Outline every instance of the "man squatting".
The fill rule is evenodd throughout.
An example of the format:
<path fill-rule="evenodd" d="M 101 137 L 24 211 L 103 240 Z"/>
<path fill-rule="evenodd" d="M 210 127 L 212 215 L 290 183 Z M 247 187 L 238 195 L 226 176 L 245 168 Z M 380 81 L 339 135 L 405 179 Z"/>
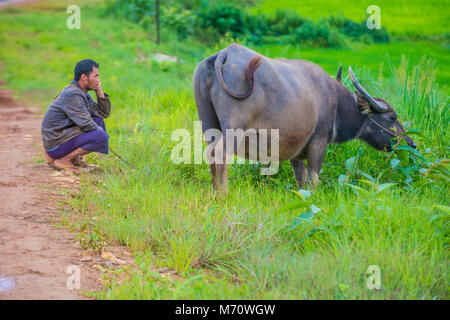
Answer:
<path fill-rule="evenodd" d="M 99 78 L 99 64 L 93 60 L 85 59 L 77 63 L 74 70 L 74 80 L 55 97 L 48 108 L 42 122 L 41 131 L 47 163 L 55 168 L 64 169 L 76 174 L 80 173 L 79 167 L 88 166 L 82 159 L 82 156 L 91 152 L 96 152 L 107 154 L 109 149 L 108 142 L 109 138 L 104 121 L 110 114 L 111 108 L 109 95 L 104 93 Z M 88 91 L 95 90 L 98 102 L 95 102 Z"/>

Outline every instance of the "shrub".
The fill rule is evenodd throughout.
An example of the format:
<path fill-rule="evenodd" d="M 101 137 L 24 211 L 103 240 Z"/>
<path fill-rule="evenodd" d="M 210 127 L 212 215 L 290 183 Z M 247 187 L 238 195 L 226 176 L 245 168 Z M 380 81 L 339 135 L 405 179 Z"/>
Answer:
<path fill-rule="evenodd" d="M 112 2 L 108 5 L 107 11 L 126 18 L 131 21 L 138 23 L 142 22 L 146 16 L 155 16 L 155 6 L 153 1 L 141 0 L 120 0 Z"/>
<path fill-rule="evenodd" d="M 245 20 L 245 14 L 242 9 L 237 8 L 230 5 L 222 5 L 211 7 L 208 5 L 206 5 L 201 8 L 197 15 L 198 19 L 198 26 L 201 28 L 205 28 L 212 27 L 217 30 L 220 34 L 224 34 L 230 32 L 233 37 L 239 37 L 247 32 Z"/>
<path fill-rule="evenodd" d="M 161 22 L 165 25 L 176 31 L 178 39 L 182 40 L 188 37 L 194 33 L 195 17 L 190 10 L 183 10 L 176 7 L 162 7 L 161 14 L 162 12 Z"/>
<path fill-rule="evenodd" d="M 357 22 L 341 17 L 336 16 L 332 16 L 327 19 L 330 25 L 336 27 L 339 32 L 353 39 L 353 40 L 362 41 L 366 43 L 371 43 L 371 40 L 376 43 L 380 43 L 389 42 L 390 38 L 387 30 L 383 27 L 380 29 L 374 29 L 372 30 L 367 27 L 365 20 L 358 24 Z"/>
<path fill-rule="evenodd" d="M 328 47 L 343 47 L 347 46 L 347 42 L 345 38 L 334 28 L 330 26 L 326 20 L 322 20 L 316 23 L 310 21 L 306 22 L 300 27 L 295 30 L 295 35 L 298 42 L 306 42 L 311 45 L 321 46 Z"/>
<path fill-rule="evenodd" d="M 218 5 L 212 6 L 205 2 L 201 9 L 197 14 L 199 31 L 206 28 L 213 29 L 220 35 L 230 32 L 233 38 L 244 39 L 248 42 L 259 44 L 265 43 L 292 44 L 304 43 L 315 46 L 336 47 L 344 47 L 348 46 L 348 42 L 347 37 L 353 40 L 370 44 L 374 42 L 389 42 L 389 36 L 386 29 L 371 30 L 367 28 L 364 21 L 360 24 L 351 20 L 335 16 L 316 22 L 307 19 L 292 11 L 282 10 L 277 10 L 275 16 L 257 15 L 250 15 L 240 8 L 229 5 Z"/>
<path fill-rule="evenodd" d="M 234 39 L 259 45 L 264 43 L 291 44 L 295 45 L 301 43 L 313 46 L 336 47 L 348 47 L 348 39 L 369 44 L 389 41 L 389 35 L 385 29 L 372 30 L 368 29 L 364 22 L 360 23 L 341 17 L 335 16 L 315 22 L 302 17 L 294 11 L 278 10 L 271 16 L 250 14 L 239 6 L 234 1 L 222 2 L 210 2 L 199 0 L 192 0 L 187 3 L 182 2 L 175 6 L 160 5 L 161 25 L 175 31 L 180 41 L 195 34 L 203 42 L 215 42 L 226 35 L 230 36 Z M 149 29 L 153 27 L 155 14 L 154 1 L 134 0 L 127 1 L 123 0 L 117 0 L 109 6 L 111 11 L 141 25 L 145 28 Z M 171 5 L 178 1 L 172 0 Z"/>
<path fill-rule="evenodd" d="M 293 33 L 297 28 L 301 26 L 308 21 L 296 13 L 291 11 L 283 10 L 277 10 L 274 17 L 268 17 L 264 16 L 262 17 L 265 23 L 269 28 L 268 33 L 272 35 L 287 35 Z"/>

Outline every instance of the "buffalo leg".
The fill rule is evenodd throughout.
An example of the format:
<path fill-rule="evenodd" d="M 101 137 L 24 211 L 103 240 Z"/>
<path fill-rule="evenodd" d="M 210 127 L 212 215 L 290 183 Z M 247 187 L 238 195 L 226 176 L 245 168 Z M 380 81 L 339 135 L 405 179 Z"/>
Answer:
<path fill-rule="evenodd" d="M 228 190 L 228 156 L 226 150 L 226 141 L 224 133 L 221 138 L 214 151 L 215 161 L 216 191 L 220 191 L 224 194 L 226 194 Z"/>
<path fill-rule="evenodd" d="M 291 160 L 290 161 L 291 165 L 298 188 L 302 189 L 305 187 L 306 177 L 306 170 L 305 165 L 303 160 L 299 160 L 293 159 Z"/>
<path fill-rule="evenodd" d="M 317 188 L 319 180 L 319 174 L 326 149 L 327 144 L 326 140 L 317 140 L 311 142 L 308 149 L 307 159 L 308 161 L 307 165 L 308 177 L 308 182 L 314 190 Z"/>
<path fill-rule="evenodd" d="M 213 189 L 216 190 L 217 190 L 217 182 L 216 169 L 216 165 L 214 162 L 210 164 L 210 169 L 212 177 Z M 215 154 L 214 150 L 212 150 L 211 155 L 214 159 Z"/>
<path fill-rule="evenodd" d="M 199 118 L 202 123 L 202 131 L 204 135 L 208 130 L 215 129 L 219 131 L 221 130 L 221 127 L 215 111 L 214 106 L 210 98 L 210 94 L 208 84 L 208 76 L 198 76 L 202 74 L 207 74 L 206 66 L 203 66 L 201 71 L 194 78 L 194 86 L 195 100 L 197 107 L 198 114 Z M 214 190 L 217 190 L 218 186 L 216 165 L 214 162 L 210 162 L 210 169 L 212 177 L 212 181 Z M 211 138 L 207 138 L 205 137 L 205 141 L 207 145 L 209 145 L 214 142 Z M 214 148 L 211 152 L 211 156 L 214 158 L 215 151 Z"/>

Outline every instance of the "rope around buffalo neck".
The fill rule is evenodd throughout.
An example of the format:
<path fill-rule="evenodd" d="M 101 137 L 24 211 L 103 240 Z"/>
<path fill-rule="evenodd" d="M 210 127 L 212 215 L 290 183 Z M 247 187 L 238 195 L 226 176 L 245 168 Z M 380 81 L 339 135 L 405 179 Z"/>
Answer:
<path fill-rule="evenodd" d="M 387 129 L 380 124 L 370 116 L 368 116 L 369 120 L 371 120 L 373 122 L 379 127 L 383 130 L 390 134 L 391 135 L 398 138 L 401 138 L 401 136 L 395 133 L 394 133 L 388 129 Z M 398 121 L 397 119 L 395 123 Z"/>

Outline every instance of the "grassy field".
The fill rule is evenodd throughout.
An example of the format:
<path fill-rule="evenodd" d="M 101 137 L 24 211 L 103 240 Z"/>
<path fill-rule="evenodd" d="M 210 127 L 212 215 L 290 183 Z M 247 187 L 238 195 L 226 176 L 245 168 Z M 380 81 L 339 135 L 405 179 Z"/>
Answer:
<path fill-rule="evenodd" d="M 381 20 L 381 26 L 386 27 L 393 35 L 409 35 L 420 36 L 441 35 L 448 32 L 448 26 L 450 22 L 450 17 L 449 8 L 450 4 L 448 0 L 433 0 L 429 1 L 409 0 L 380 0 L 375 2 L 368 0 L 359 1 L 357 5 L 350 1 L 308 0 L 297 1 L 287 0 L 262 0 L 260 6 L 251 9 L 256 13 L 274 14 L 279 9 L 295 10 L 305 17 L 316 20 L 333 15 L 343 16 L 358 22 L 365 20 L 367 16 L 366 11 L 370 5 L 376 5 L 380 8 Z"/>
<path fill-rule="evenodd" d="M 232 166 L 229 172 L 230 180 L 229 194 L 223 198 L 216 197 L 212 190 L 208 165 L 174 165 L 171 160 L 171 151 L 177 142 L 170 139 L 173 129 L 185 128 L 193 132 L 193 121 L 198 120 L 192 89 L 192 73 L 198 61 L 230 44 L 225 40 L 211 48 L 192 40 L 180 43 L 171 33 L 164 33 L 164 43 L 157 47 L 142 29 L 129 22 L 104 15 L 99 2 L 75 1 L 82 8 L 82 30 L 67 30 L 65 8 L 74 1 L 42 1 L 27 7 L 0 12 L 0 60 L 4 66 L 1 76 L 22 100 L 45 107 L 53 96 L 72 79 L 73 66 L 79 59 L 90 58 L 99 61 L 103 87 L 112 97 L 113 115 L 106 120 L 111 146 L 134 165 L 134 169 L 113 157 L 92 156 L 91 160 L 102 165 L 103 173 L 83 175 L 81 191 L 69 201 L 79 215 L 79 225 L 86 225 L 84 246 L 101 247 L 105 241 L 130 246 L 136 256 L 137 271 L 120 270 L 120 284 L 112 277 L 104 291 L 93 296 L 103 299 L 448 299 L 448 226 L 449 220 L 448 179 L 437 174 L 432 178 L 419 173 L 419 156 L 408 155 L 397 162 L 357 141 L 341 145 L 330 145 L 324 161 L 319 190 L 305 199 L 297 193 L 289 164 L 284 162 L 278 175 L 267 179 L 260 177 L 252 164 Z M 350 65 L 374 95 L 383 97 L 394 106 L 403 120 L 422 133 L 414 136 L 418 149 L 428 164 L 449 157 L 448 110 L 449 61 L 448 46 L 440 42 L 396 42 L 387 44 L 361 46 L 351 50 L 331 50 L 302 47 L 265 46 L 254 49 L 269 57 L 301 58 L 313 61 L 334 75 L 338 67 Z M 381 290 L 370 290 L 366 285 L 370 265 L 380 266 Z M 182 63 L 162 65 L 147 59 L 157 51 L 182 58 Z M 447 31 L 426 20 L 422 25 L 424 33 L 435 34 Z M 165 266 L 177 271 L 177 277 L 164 277 L 154 270 Z M 262 3 L 262 9 L 268 13 L 274 8 L 273 2 Z M 445 12 L 433 7 L 434 17 L 440 18 Z M 319 18 L 308 4 L 310 18 Z M 351 87 L 344 70 L 344 83 Z M 304 212 L 313 210 L 313 214 L 305 218 Z M 358 173 L 351 168 L 357 162 Z"/>

